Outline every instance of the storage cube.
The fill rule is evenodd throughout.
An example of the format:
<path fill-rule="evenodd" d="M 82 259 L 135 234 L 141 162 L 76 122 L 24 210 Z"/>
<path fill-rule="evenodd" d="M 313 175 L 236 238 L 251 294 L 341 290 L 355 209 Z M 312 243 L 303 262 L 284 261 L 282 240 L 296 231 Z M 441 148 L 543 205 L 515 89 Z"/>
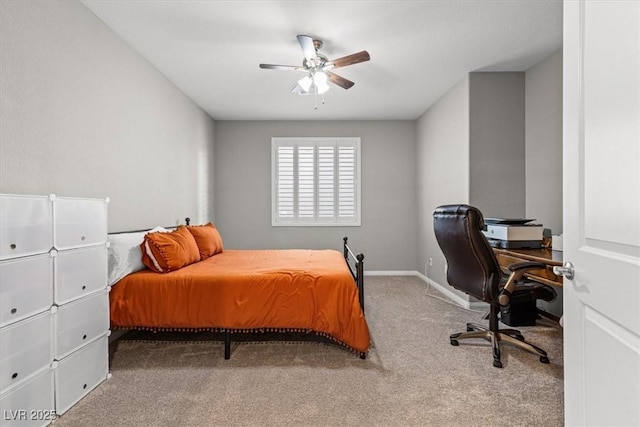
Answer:
<path fill-rule="evenodd" d="M 106 287 L 108 272 L 108 267 L 105 261 L 107 258 L 107 247 L 104 245 L 96 246 L 59 252 L 55 259 L 54 300 L 56 304 L 62 304 L 89 294 Z"/>
<path fill-rule="evenodd" d="M 55 392 L 56 409 L 60 415 L 67 411 L 73 405 L 107 378 L 108 374 L 108 338 L 106 334 L 89 345 L 83 347 L 59 362 L 59 364 L 55 371 Z"/>
<path fill-rule="evenodd" d="M 95 245 L 107 242 L 107 200 L 98 199 L 65 198 L 61 197 L 53 200 L 53 245 L 56 249 L 61 250 Z"/>
<path fill-rule="evenodd" d="M 60 360 L 70 353 L 74 351 L 98 337 L 106 333 L 109 329 L 109 302 L 107 290 L 82 298 L 66 304 L 59 307 L 55 319 L 55 350 L 54 354 L 56 359 Z"/>
<path fill-rule="evenodd" d="M 0 392 L 4 392 L 23 381 L 36 372 L 50 365 L 53 359 L 52 348 L 52 313 L 46 312 L 0 329 Z"/>
<path fill-rule="evenodd" d="M 53 257 L 48 254 L 0 261 L 0 327 L 19 321 L 37 313 L 47 311 L 53 303 Z"/>
<path fill-rule="evenodd" d="M 57 416 L 54 400 L 54 371 L 50 368 L 46 368 L 42 372 L 8 392 L 0 396 L 0 414 L 2 414 L 2 427 L 34 427 L 45 426 L 51 423 Z"/>
<path fill-rule="evenodd" d="M 48 196 L 31 196 L 0 194 L 0 250 L 0 260 L 45 253 L 52 248 L 52 225 L 51 202 Z"/>

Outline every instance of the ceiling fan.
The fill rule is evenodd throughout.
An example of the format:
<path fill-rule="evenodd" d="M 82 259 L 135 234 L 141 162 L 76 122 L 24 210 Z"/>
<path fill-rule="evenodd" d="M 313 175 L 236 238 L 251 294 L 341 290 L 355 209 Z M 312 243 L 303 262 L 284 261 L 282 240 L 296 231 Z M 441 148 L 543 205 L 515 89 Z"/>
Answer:
<path fill-rule="evenodd" d="M 264 69 L 283 70 L 292 70 L 305 72 L 307 75 L 303 78 L 299 80 L 292 90 L 292 92 L 302 94 L 322 94 L 329 90 L 328 81 L 345 89 L 351 88 L 355 83 L 330 71 L 332 69 L 346 66 L 368 61 L 370 58 L 368 51 L 363 51 L 334 60 L 330 60 L 324 55 L 319 52 L 323 42 L 306 35 L 298 35 L 297 39 L 302 49 L 304 56 L 301 66 L 297 66 L 266 64 L 259 64 L 260 68 Z"/>

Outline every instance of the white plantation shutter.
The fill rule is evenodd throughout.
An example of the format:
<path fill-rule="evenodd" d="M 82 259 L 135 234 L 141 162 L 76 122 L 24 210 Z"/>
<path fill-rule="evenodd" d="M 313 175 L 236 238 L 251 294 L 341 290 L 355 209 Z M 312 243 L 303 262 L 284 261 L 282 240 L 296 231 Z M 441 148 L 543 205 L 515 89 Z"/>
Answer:
<path fill-rule="evenodd" d="M 272 225 L 360 225 L 360 165 L 360 138 L 272 138 L 272 202 L 273 208 Z"/>
<path fill-rule="evenodd" d="M 298 162 L 297 168 L 298 176 L 297 192 L 298 196 L 297 202 L 298 210 L 298 218 L 301 219 L 311 220 L 315 218 L 315 146 L 297 146 Z"/>
<path fill-rule="evenodd" d="M 355 197 L 356 189 L 355 146 L 340 146 L 338 149 L 338 218 L 349 218 L 354 216 L 356 210 Z"/>
<path fill-rule="evenodd" d="M 336 147 L 332 145 L 321 146 L 318 149 L 318 215 L 319 219 L 329 219 L 333 220 L 335 216 L 336 203 L 335 202 L 336 196 L 335 191 L 336 187 L 335 182 L 335 157 Z"/>
<path fill-rule="evenodd" d="M 277 153 L 278 175 L 278 181 L 277 192 L 278 196 L 277 215 L 282 218 L 294 218 L 294 146 L 281 146 Z"/>

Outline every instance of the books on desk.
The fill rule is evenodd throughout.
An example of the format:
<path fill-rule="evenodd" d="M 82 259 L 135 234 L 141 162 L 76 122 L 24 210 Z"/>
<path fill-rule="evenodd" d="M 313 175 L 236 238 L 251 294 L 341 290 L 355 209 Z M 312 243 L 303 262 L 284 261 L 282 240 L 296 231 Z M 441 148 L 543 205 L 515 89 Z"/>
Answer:
<path fill-rule="evenodd" d="M 529 224 L 534 219 L 510 219 L 488 218 L 484 220 L 486 225 L 483 232 L 493 247 L 504 248 L 539 248 L 542 246 L 543 232 L 543 226 L 539 224 Z"/>

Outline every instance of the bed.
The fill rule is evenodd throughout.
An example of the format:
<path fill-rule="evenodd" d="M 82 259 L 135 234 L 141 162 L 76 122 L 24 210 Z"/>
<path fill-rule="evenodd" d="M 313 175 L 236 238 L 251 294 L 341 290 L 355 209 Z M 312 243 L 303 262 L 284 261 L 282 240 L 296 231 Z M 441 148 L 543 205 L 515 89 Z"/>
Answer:
<path fill-rule="evenodd" d="M 110 280 L 113 284 L 110 294 L 110 310 L 112 329 L 132 329 L 158 331 L 208 331 L 224 333 L 224 358 L 229 360 L 232 335 L 242 333 L 302 332 L 327 338 L 365 358 L 370 346 L 369 330 L 364 315 L 363 254 L 354 255 L 347 243 L 347 237 L 343 238 L 343 251 L 291 249 L 285 250 L 225 250 L 216 228 L 211 223 L 201 226 L 181 226 L 172 231 L 157 228 L 146 232 L 110 234 Z M 178 229 L 187 242 L 192 233 L 198 249 L 198 254 L 185 255 L 182 260 L 172 259 L 173 253 L 160 245 L 156 248 L 153 239 L 178 238 Z M 136 257 L 141 258 L 143 267 L 138 263 L 132 268 L 127 264 L 137 261 Z M 192 242 L 178 244 L 193 249 Z"/>

